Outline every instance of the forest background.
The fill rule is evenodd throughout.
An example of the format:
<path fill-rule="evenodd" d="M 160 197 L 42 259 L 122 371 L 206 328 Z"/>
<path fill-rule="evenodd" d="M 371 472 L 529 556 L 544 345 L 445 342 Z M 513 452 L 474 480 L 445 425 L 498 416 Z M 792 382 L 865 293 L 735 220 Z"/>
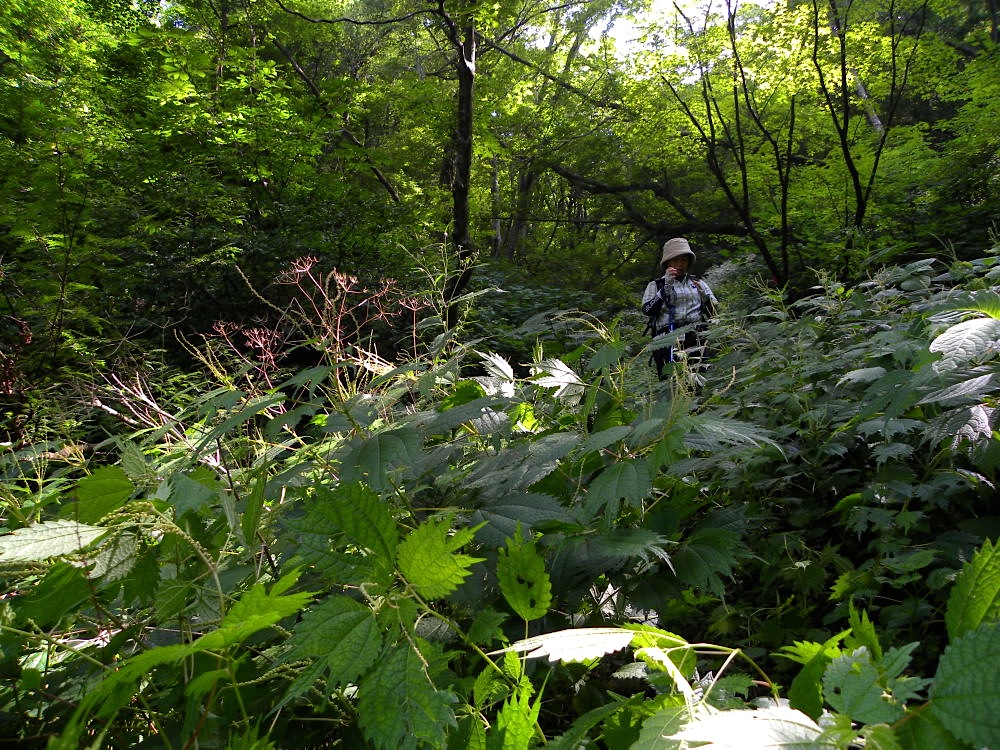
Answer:
<path fill-rule="evenodd" d="M 1000 19 L 993 0 L 719 2 L 665 6 L 641 2 L 425 2 L 8 0 L 0 10 L 0 405 L 2 420 L 0 720 L 17 746 L 96 747 L 107 739 L 153 747 L 526 747 L 540 745 L 670 748 L 751 735 L 746 715 L 790 745 L 805 738 L 821 747 L 990 747 L 1000 734 L 997 519 L 994 410 L 1000 198 Z M 663 384 L 651 377 L 637 297 L 653 274 L 663 240 L 685 235 L 721 301 L 707 372 L 676 364 Z"/>

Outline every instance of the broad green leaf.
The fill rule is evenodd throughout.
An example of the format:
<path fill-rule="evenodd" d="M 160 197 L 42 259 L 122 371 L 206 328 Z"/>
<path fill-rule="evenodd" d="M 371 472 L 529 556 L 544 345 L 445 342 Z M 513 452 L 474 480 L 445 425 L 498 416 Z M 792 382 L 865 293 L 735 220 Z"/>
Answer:
<path fill-rule="evenodd" d="M 949 636 L 953 640 L 975 629 L 982 623 L 1000 620 L 1000 545 L 994 545 L 988 538 L 981 548 L 968 563 L 964 565 L 957 578 L 950 594 L 946 611 L 945 620 Z"/>
<path fill-rule="evenodd" d="M 175 472 L 168 477 L 158 491 L 157 495 L 168 501 L 174 509 L 175 516 L 179 519 L 190 512 L 197 514 L 209 508 L 219 500 L 219 492 L 217 487 L 212 486 L 209 482 L 214 482 L 214 477 L 209 477 L 202 471 L 195 469 L 190 476 L 181 472 Z"/>
<path fill-rule="evenodd" d="M 835 658 L 827 668 L 823 678 L 824 693 L 827 701 L 836 711 L 850 717 L 854 721 L 870 724 L 881 723 L 891 723 L 903 716 L 904 710 L 885 689 L 884 682 L 866 647 L 860 647 L 851 653 Z"/>
<path fill-rule="evenodd" d="M 393 470 L 413 464 L 419 455 L 421 443 L 418 431 L 410 425 L 375 434 L 356 445 L 342 461 L 342 481 L 357 481 L 364 480 L 375 490 L 380 492 L 392 488 L 389 478 Z"/>
<path fill-rule="evenodd" d="M 984 395 L 996 391 L 999 386 L 995 382 L 995 376 L 991 373 L 966 380 L 951 386 L 932 392 L 920 399 L 918 405 L 950 401 L 958 399 L 963 400 L 971 398 L 979 399 Z"/>
<path fill-rule="evenodd" d="M 496 654 L 511 652 L 520 654 L 525 658 L 538 658 L 547 657 L 549 661 L 575 662 L 591 660 L 622 649 L 629 645 L 635 635 L 633 631 L 622 628 L 579 628 L 564 630 L 520 640 L 508 647 L 491 653 Z"/>
<path fill-rule="evenodd" d="M 590 484 L 589 491 L 585 506 L 585 512 L 592 516 L 605 506 L 617 508 L 617 502 L 623 499 L 633 506 L 640 506 L 644 498 L 648 497 L 652 486 L 652 478 L 647 462 L 641 459 L 618 461 L 604 469 Z"/>
<path fill-rule="evenodd" d="M 387 649 L 373 670 L 360 681 L 358 689 L 359 698 L 357 706 L 358 722 L 365 736 L 373 746 L 382 750 L 415 750 L 419 748 L 438 748 L 446 746 L 446 727 L 456 727 L 457 723 L 451 705 L 457 701 L 455 694 L 438 689 L 429 681 L 422 656 L 404 643 Z"/>
<path fill-rule="evenodd" d="M 432 522 L 422 524 L 412 531 L 398 547 L 398 565 L 403 575 L 423 597 L 430 599 L 442 598 L 453 592 L 471 572 L 470 567 L 483 559 L 453 553 L 473 539 L 475 528 L 462 529 L 452 534 L 448 521 Z"/>
<path fill-rule="evenodd" d="M 798 710 L 780 706 L 772 706 L 767 708 L 752 710 L 730 710 L 713 713 L 700 713 L 694 720 L 666 738 L 670 740 L 685 742 L 702 750 L 818 750 L 825 747 L 834 748 L 833 744 L 818 743 L 823 730 L 811 719 Z"/>
<path fill-rule="evenodd" d="M 494 498 L 490 496 L 485 497 L 481 506 L 469 515 L 470 523 L 478 527 L 477 538 L 482 542 L 491 546 L 500 546 L 508 538 L 514 535 L 518 526 L 529 532 L 542 522 L 551 521 L 570 523 L 572 519 L 571 513 L 553 497 L 538 493 L 514 491 L 509 494 Z"/>
<path fill-rule="evenodd" d="M 76 488 L 77 507 L 76 518 L 80 523 L 96 523 L 109 514 L 120 508 L 131 495 L 135 488 L 121 467 L 117 466 L 100 467 L 90 475 L 80 479 Z"/>
<path fill-rule="evenodd" d="M 90 572 L 91 577 L 101 579 L 103 584 L 123 579 L 128 575 L 139 560 L 139 541 L 134 533 L 118 531 L 117 533 L 102 541 L 93 552 L 89 555 L 92 565 Z"/>
<path fill-rule="evenodd" d="M 667 739 L 683 727 L 685 722 L 689 720 L 690 713 L 687 705 L 681 696 L 665 696 L 657 699 L 659 703 L 664 704 L 653 714 L 643 721 L 639 738 L 630 750 L 681 750 L 684 746 L 680 740 Z"/>
<path fill-rule="evenodd" d="M 1000 622 L 984 623 L 961 636 L 947 646 L 940 660 L 930 693 L 931 711 L 934 717 L 959 739 L 978 747 L 994 746 L 1000 736 L 1000 672 Z"/>
<path fill-rule="evenodd" d="M 108 533 L 108 529 L 79 523 L 74 521 L 54 520 L 39 523 L 13 531 L 9 534 L 0 536 L 0 562 L 40 562 L 55 557 L 65 556 L 77 552 L 96 541 Z"/>
<path fill-rule="evenodd" d="M 503 596 L 514 611 L 523 619 L 528 622 L 543 616 L 547 613 L 552 601 L 551 581 L 545 567 L 544 560 L 530 540 L 524 540 L 519 533 L 507 539 L 507 545 L 498 550 L 497 569 L 497 576 Z"/>
<path fill-rule="evenodd" d="M 491 376 L 502 380 L 511 381 L 515 381 L 515 375 L 512 367 L 506 359 L 500 355 L 495 353 L 486 353 L 476 352 L 483 360 L 483 365 L 487 371 Z"/>
<path fill-rule="evenodd" d="M 374 615 L 368 607 L 345 596 L 333 596 L 307 612 L 296 626 L 289 642 L 291 649 L 287 660 L 318 657 L 329 666 L 332 681 L 336 684 L 343 686 L 355 681 L 371 667 L 381 650 L 382 639 Z"/>
<path fill-rule="evenodd" d="M 14 614 L 19 622 L 33 621 L 39 628 L 45 628 L 54 623 L 64 614 L 88 599 L 93 594 L 93 589 L 80 567 L 64 562 L 56 562 L 46 573 L 39 583 L 12 600 Z"/>
<path fill-rule="evenodd" d="M 610 366 L 620 361 L 625 349 L 625 344 L 621 341 L 613 341 L 605 344 L 602 348 L 598 350 L 590 360 L 587 368 L 589 372 L 594 372 Z"/>
<path fill-rule="evenodd" d="M 931 352 L 941 353 L 946 361 L 954 363 L 968 362 L 986 354 L 1000 337 L 1000 320 L 990 317 L 967 320 L 952 326 L 932 341 L 929 346 Z"/>
<path fill-rule="evenodd" d="M 448 396 L 440 400 L 436 407 L 440 411 L 446 411 L 472 402 L 485 396 L 486 394 L 482 386 L 477 382 L 470 380 L 457 382 Z"/>
<path fill-rule="evenodd" d="M 372 551 L 378 559 L 390 566 L 395 557 L 398 540 L 398 532 L 396 523 L 383 499 L 365 484 L 354 482 L 340 482 L 332 489 L 324 488 L 317 490 L 316 501 L 324 505 L 324 513 L 348 538 L 354 545 Z"/>
<path fill-rule="evenodd" d="M 932 711 L 911 711 L 904 720 L 896 725 L 896 735 L 901 745 L 909 750 L 921 750 L 925 749 L 942 750 L 968 750 L 968 745 L 959 740 L 941 724 Z"/>
<path fill-rule="evenodd" d="M 738 535 L 727 529 L 711 527 L 703 527 L 694 531 L 678 548 L 672 555 L 673 566 L 679 580 L 685 584 L 707 588 L 714 593 L 721 595 L 724 589 L 719 576 L 730 576 L 738 558 L 736 553 L 740 545 Z"/>
<path fill-rule="evenodd" d="M 595 451 L 599 451 L 609 446 L 617 443 L 623 440 L 633 432 L 633 428 L 628 425 L 621 425 L 602 430 L 591 435 L 587 439 L 580 447 L 580 453 L 584 454 Z"/>

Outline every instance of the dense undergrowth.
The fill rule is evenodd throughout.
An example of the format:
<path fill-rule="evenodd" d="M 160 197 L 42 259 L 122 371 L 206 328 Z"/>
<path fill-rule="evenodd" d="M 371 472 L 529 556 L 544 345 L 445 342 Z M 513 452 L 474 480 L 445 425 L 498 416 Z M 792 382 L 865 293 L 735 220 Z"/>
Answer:
<path fill-rule="evenodd" d="M 652 378 L 640 320 L 564 311 L 533 319 L 517 335 L 538 341 L 529 364 L 441 335 L 422 356 L 395 367 L 357 347 L 338 347 L 320 365 L 279 377 L 278 362 L 229 355 L 218 343 L 200 348 L 205 375 L 171 391 L 152 376 L 109 376 L 99 401 L 130 427 L 87 457 L 46 444 L 3 456 L 0 630 L 0 743 L 19 747 L 346 748 L 578 748 L 986 748 L 1000 743 L 1000 553 L 994 548 L 1000 527 L 996 485 L 1000 448 L 994 430 L 1000 307 L 995 249 L 978 263 L 920 262 L 886 269 L 851 289 L 822 278 L 813 295 L 791 305 L 763 285 L 728 305 L 713 328 L 711 366 L 699 373 L 678 362 L 666 383 Z"/>

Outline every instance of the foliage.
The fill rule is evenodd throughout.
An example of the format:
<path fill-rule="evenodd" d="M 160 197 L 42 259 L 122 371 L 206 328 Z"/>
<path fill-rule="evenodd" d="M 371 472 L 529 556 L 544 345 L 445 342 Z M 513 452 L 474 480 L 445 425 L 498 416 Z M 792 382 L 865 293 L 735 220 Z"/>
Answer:
<path fill-rule="evenodd" d="M 994 327 L 1000 316 L 993 254 L 970 267 L 923 262 L 880 270 L 855 288 L 824 279 L 814 295 L 790 306 L 762 285 L 756 307 L 725 311 L 713 329 L 711 367 L 692 373 L 679 361 L 665 383 L 653 378 L 636 326 L 561 312 L 553 320 L 566 333 L 557 358 L 540 343 L 523 374 L 501 356 L 457 344 L 342 388 L 336 363 L 315 367 L 271 386 L 194 388 L 162 404 L 151 387 L 118 388 L 118 411 L 141 424 L 68 472 L 30 471 L 39 454 L 7 462 L 0 541 L 2 708 L 6 734 L 25 746 L 74 747 L 89 744 L 317 747 L 337 742 L 360 747 L 575 747 L 595 741 L 612 748 L 707 747 L 982 747 L 996 740 L 1000 560 L 997 550 Z"/>

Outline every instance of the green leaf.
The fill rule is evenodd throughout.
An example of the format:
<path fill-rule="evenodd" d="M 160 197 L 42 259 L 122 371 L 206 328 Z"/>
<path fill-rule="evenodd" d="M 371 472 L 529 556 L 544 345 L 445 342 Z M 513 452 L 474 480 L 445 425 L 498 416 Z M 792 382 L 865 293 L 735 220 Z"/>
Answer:
<path fill-rule="evenodd" d="M 1000 734 L 1000 680 L 996 679 L 1000 671 L 1000 622 L 984 623 L 947 645 L 940 660 L 930 693 L 931 712 L 943 725 L 959 739 L 978 747 L 995 745 Z"/>
<path fill-rule="evenodd" d="M 430 599 L 442 598 L 453 592 L 471 572 L 470 567 L 483 559 L 452 553 L 471 541 L 475 533 L 475 528 L 462 529 L 450 535 L 450 524 L 446 521 L 424 523 L 413 530 L 398 547 L 398 565 L 404 577 L 416 588 L 420 595 Z"/>
<path fill-rule="evenodd" d="M 180 472 L 176 472 L 170 475 L 161 488 L 166 490 L 166 499 L 174 509 L 175 517 L 181 520 L 188 512 L 197 514 L 211 507 L 213 503 L 219 500 L 218 488 L 214 486 L 214 476 L 209 479 L 204 472 L 197 469 L 192 472 L 192 477 Z"/>
<path fill-rule="evenodd" d="M 535 735 L 535 728 L 542 701 L 538 699 L 532 704 L 529 691 L 519 691 L 506 700 L 498 713 L 494 730 L 487 735 L 487 750 L 528 750 Z"/>
<path fill-rule="evenodd" d="M 440 411 L 445 411 L 474 401 L 487 395 L 481 385 L 474 381 L 470 380 L 464 380 L 455 384 L 450 395 L 444 398 L 438 403 L 437 408 Z"/>
<path fill-rule="evenodd" d="M 839 645 L 849 631 L 843 631 L 821 644 L 814 642 L 796 642 L 791 646 L 782 647 L 780 655 L 802 664 L 803 667 L 793 680 L 788 691 L 788 697 L 792 706 L 814 719 L 818 719 L 824 711 L 824 702 L 822 678 L 827 668 L 833 659 L 843 655 Z"/>
<path fill-rule="evenodd" d="M 207 651 L 218 650 L 241 642 L 258 631 L 275 624 L 301 610 L 314 595 L 310 592 L 302 592 L 283 596 L 284 591 L 297 580 L 300 572 L 296 570 L 284 576 L 267 589 L 263 583 L 258 583 L 243 594 L 237 602 L 230 607 L 223 619 L 218 630 L 211 631 L 197 639 L 192 645 L 199 651 Z"/>
<path fill-rule="evenodd" d="M 373 665 L 381 649 L 382 639 L 374 616 L 369 608 L 345 596 L 334 596 L 307 612 L 296 626 L 289 642 L 291 649 L 285 661 L 316 657 L 322 657 L 329 667 L 332 681 L 342 686 L 355 681 Z"/>
<path fill-rule="evenodd" d="M 623 499 L 637 508 L 649 494 L 652 486 L 651 472 L 646 461 L 641 459 L 618 461 L 604 469 L 590 484 L 588 496 L 585 505 L 585 512 L 592 516 L 605 506 L 617 509 L 617 502 Z"/>
<path fill-rule="evenodd" d="M 96 523 L 109 514 L 120 508 L 131 495 L 135 488 L 121 467 L 116 466 L 100 467 L 90 475 L 80 479 L 76 488 L 77 506 L 76 519 L 82 523 Z"/>
<path fill-rule="evenodd" d="M 509 494 L 498 497 L 484 496 L 481 507 L 469 514 L 470 523 L 478 528 L 477 537 L 482 543 L 496 547 L 515 534 L 518 526 L 529 532 L 544 521 L 572 522 L 572 517 L 568 510 L 554 498 L 546 494 L 518 491 L 513 491 Z"/>
<path fill-rule="evenodd" d="M 393 470 L 414 464 L 419 456 L 421 444 L 420 436 L 416 428 L 411 426 L 406 426 L 375 434 L 356 445 L 342 461 L 342 481 L 366 481 L 372 489 L 380 492 L 391 488 L 390 476 Z"/>
<path fill-rule="evenodd" d="M 917 750 L 929 749 L 938 750 L 968 750 L 968 745 L 960 741 L 942 725 L 932 712 L 926 711 L 911 711 L 904 721 L 898 723 L 896 727 L 896 735 L 902 747 Z"/>
<path fill-rule="evenodd" d="M 52 558 L 72 554 L 88 546 L 108 533 L 108 529 L 79 523 L 72 521 L 55 520 L 40 523 L 20 529 L 6 535 L 0 536 L 0 562 L 40 562 Z"/>
<path fill-rule="evenodd" d="M 904 715 L 904 707 L 893 701 L 894 697 L 887 693 L 878 669 L 873 662 L 867 648 L 861 647 L 851 653 L 835 658 L 827 668 L 823 678 L 824 690 L 827 702 L 837 711 L 848 716 L 854 721 L 871 724 L 880 723 L 891 723 Z"/>
<path fill-rule="evenodd" d="M 518 615 L 527 622 L 542 617 L 547 613 L 552 601 L 551 580 L 546 570 L 544 560 L 531 541 L 522 539 L 519 532 L 508 539 L 506 547 L 498 549 L 497 576 L 503 596 Z"/>
<path fill-rule="evenodd" d="M 703 587 L 716 594 L 722 596 L 724 589 L 719 576 L 731 576 L 733 567 L 739 561 L 736 552 L 739 547 L 739 536 L 728 529 L 710 527 L 697 529 L 679 547 L 672 557 L 673 566 L 680 581 L 687 585 Z"/>
<path fill-rule="evenodd" d="M 977 628 L 981 623 L 1000 620 L 1000 545 L 994 545 L 987 539 L 982 547 L 969 562 L 964 565 L 956 580 L 949 597 L 945 618 L 949 638 L 953 640 Z"/>
<path fill-rule="evenodd" d="M 12 604 L 16 618 L 21 622 L 32 621 L 40 628 L 45 628 L 58 621 L 60 617 L 88 599 L 92 593 L 92 588 L 80 567 L 64 562 L 56 562 L 46 573 L 40 582 L 33 588 L 12 600 Z"/>
<path fill-rule="evenodd" d="M 394 561 L 399 540 L 397 526 L 384 500 L 365 484 L 354 482 L 340 482 L 333 489 L 321 488 L 317 490 L 317 502 L 324 503 L 326 516 L 347 536 L 354 545 L 372 551 L 377 559 L 389 565 Z"/>
<path fill-rule="evenodd" d="M 680 750 L 684 745 L 680 740 L 667 739 L 681 729 L 689 717 L 689 709 L 681 696 L 664 696 L 657 699 L 661 706 L 650 716 L 643 721 L 639 738 L 630 750 Z"/>
<path fill-rule="evenodd" d="M 359 684 L 358 721 L 365 736 L 375 747 L 385 750 L 415 750 L 419 747 L 438 748 L 446 746 L 446 727 L 456 727 L 457 723 L 451 705 L 457 700 L 455 694 L 439 690 L 429 681 L 421 655 L 406 645 L 389 647 L 375 667 Z"/>

